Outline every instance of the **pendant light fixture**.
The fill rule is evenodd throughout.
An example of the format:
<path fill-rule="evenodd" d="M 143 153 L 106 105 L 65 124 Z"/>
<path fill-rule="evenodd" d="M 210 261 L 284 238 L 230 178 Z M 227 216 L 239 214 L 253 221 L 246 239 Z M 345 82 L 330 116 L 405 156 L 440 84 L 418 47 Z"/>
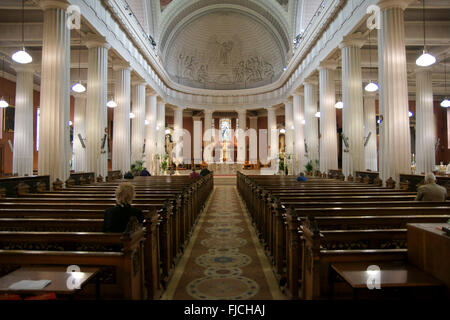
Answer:
<path fill-rule="evenodd" d="M 365 86 L 365 90 L 368 92 L 374 92 L 378 90 L 379 88 L 377 83 L 370 80 L 369 79 L 369 83 Z M 370 73 L 372 68 L 371 67 L 371 50 L 369 47 L 369 75 Z M 369 34 L 368 38 L 369 45 L 370 47 L 370 37 L 371 31 L 369 28 Z"/>
<path fill-rule="evenodd" d="M 442 101 L 440 105 L 442 105 L 440 106 L 446 108 L 450 107 L 450 101 L 447 97 L 447 94 L 446 96 L 443 101 Z M 446 65 L 445 60 L 446 56 L 443 60 L 444 65 L 444 69 L 445 85 L 445 92 L 444 90 L 445 94 L 447 92 L 446 83 Z"/>
<path fill-rule="evenodd" d="M 338 100 L 337 98 L 337 101 L 334 106 L 335 106 L 336 109 L 343 109 L 343 104 L 341 96 Z"/>
<path fill-rule="evenodd" d="M 22 0 L 22 50 L 20 50 L 16 52 L 12 55 L 12 59 L 16 62 L 22 64 L 27 64 L 32 62 L 33 60 L 30 54 L 25 51 L 24 34 L 24 14 L 25 10 L 24 5 L 25 0 Z"/>
<path fill-rule="evenodd" d="M 2 96 L 0 100 L 0 108 L 7 108 L 9 105 L 6 101 L 3 96 Z M 3 55 L 2 64 L 2 78 L 5 78 L 4 73 L 5 65 L 4 61 L 4 57 Z"/>
<path fill-rule="evenodd" d="M 425 24 L 425 0 L 422 0 L 423 4 L 423 28 L 424 42 L 424 46 L 422 55 L 417 58 L 416 63 L 419 66 L 423 67 L 427 67 L 435 63 L 436 62 L 436 58 L 432 55 L 427 52 L 426 47 L 426 43 Z"/>
<path fill-rule="evenodd" d="M 106 105 L 108 106 L 106 107 L 113 108 L 117 107 L 117 104 L 112 96 L 111 95 L 111 99 L 109 99 Z M 112 56 L 111 58 L 112 72 L 114 72 L 114 64 L 113 66 L 114 60 Z"/>
<path fill-rule="evenodd" d="M 81 27 L 79 31 L 80 33 L 79 45 L 80 45 L 78 52 L 79 63 L 78 70 L 78 75 L 79 81 L 72 85 L 72 91 L 76 92 L 77 93 L 82 93 L 86 91 L 86 89 L 84 85 L 82 84 L 80 79 L 81 77 L 81 71 L 80 73 L 81 67 Z"/>

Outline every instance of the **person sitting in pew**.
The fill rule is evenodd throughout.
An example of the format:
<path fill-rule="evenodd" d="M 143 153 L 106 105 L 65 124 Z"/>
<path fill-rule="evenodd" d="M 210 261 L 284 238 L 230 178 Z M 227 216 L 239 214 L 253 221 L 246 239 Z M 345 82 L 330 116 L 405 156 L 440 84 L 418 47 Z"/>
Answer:
<path fill-rule="evenodd" d="M 150 172 L 146 169 L 148 168 L 143 168 L 143 169 L 140 174 L 140 176 L 151 176 Z"/>
<path fill-rule="evenodd" d="M 298 177 L 297 176 L 297 181 L 301 181 L 302 182 L 307 181 L 309 180 L 305 177 L 303 172 L 302 171 Z"/>
<path fill-rule="evenodd" d="M 447 192 L 445 188 L 437 184 L 436 183 L 436 176 L 432 173 L 428 173 L 424 180 L 425 184 L 419 187 L 418 186 L 418 191 L 415 201 L 435 201 L 442 202 L 446 200 L 446 194 Z"/>
<path fill-rule="evenodd" d="M 134 176 L 131 171 L 129 171 L 124 175 L 124 179 L 134 179 Z"/>
<path fill-rule="evenodd" d="M 143 223 L 143 214 L 141 210 L 137 208 L 131 206 L 133 200 L 135 196 L 135 190 L 134 185 L 128 182 L 124 182 L 119 185 L 115 192 L 117 205 L 113 207 L 105 210 L 104 217 L 103 232 L 124 232 L 131 216 L 135 216 L 140 223 Z"/>
<path fill-rule="evenodd" d="M 208 168 L 204 167 L 200 172 L 200 176 L 203 176 L 201 177 L 205 176 L 210 173 L 210 170 Z"/>
<path fill-rule="evenodd" d="M 200 177 L 200 175 L 197 171 L 196 173 L 195 166 L 192 170 L 192 171 L 189 176 L 189 178 L 194 179 L 196 179 Z"/>

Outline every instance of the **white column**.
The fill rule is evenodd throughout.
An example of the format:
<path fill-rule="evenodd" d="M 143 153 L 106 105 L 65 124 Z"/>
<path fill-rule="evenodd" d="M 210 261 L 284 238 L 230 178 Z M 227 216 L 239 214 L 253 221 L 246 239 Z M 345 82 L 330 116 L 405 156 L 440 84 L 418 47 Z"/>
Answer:
<path fill-rule="evenodd" d="M 111 46 L 102 39 L 89 39 L 86 44 L 88 48 L 88 70 L 87 93 L 86 118 L 85 117 L 86 135 L 86 171 L 90 172 L 94 172 L 97 178 L 100 174 L 104 179 L 108 173 L 108 167 L 107 162 L 108 152 L 107 137 L 105 140 L 105 135 L 107 135 L 107 108 L 106 104 L 107 100 L 108 58 L 108 51 Z M 79 138 L 74 136 L 74 140 Z"/>
<path fill-rule="evenodd" d="M 69 137 L 70 91 L 70 31 L 66 24 L 68 18 L 66 10 L 68 4 L 64 1 L 43 1 L 39 2 L 44 12 L 43 39 L 40 102 L 40 121 L 38 167 L 38 175 L 50 175 L 50 182 L 59 179 L 66 182 L 70 173 L 70 144 Z"/>
<path fill-rule="evenodd" d="M 342 170 L 345 177 L 350 175 L 355 176 L 355 171 L 365 171 L 364 128 L 362 84 L 361 59 L 361 47 L 364 43 L 363 39 L 355 37 L 344 38 L 344 40 L 340 45 L 342 56 L 342 72 L 343 114 L 343 137 L 342 141 L 343 145 L 343 149 Z M 345 143 L 349 143 L 347 147 Z"/>
<path fill-rule="evenodd" d="M 337 137 L 336 114 L 335 103 L 335 71 L 336 65 L 330 63 L 326 64 L 322 64 L 319 68 L 320 98 L 320 159 L 320 172 L 327 172 L 331 169 L 338 169 L 338 153 L 337 146 L 338 142 Z"/>
<path fill-rule="evenodd" d="M 148 170 L 152 173 L 152 175 L 156 173 L 155 163 L 154 160 L 154 156 L 156 153 L 157 131 L 156 129 L 157 105 L 157 95 L 148 95 L 146 101 L 146 118 L 147 122 L 146 129 L 145 160 L 145 165 Z"/>
<path fill-rule="evenodd" d="M 249 162 L 252 164 L 256 164 L 258 160 L 258 117 L 256 116 L 251 116 L 253 117 L 249 117 L 250 122 L 249 133 Z"/>
<path fill-rule="evenodd" d="M 305 140 L 304 129 L 305 125 L 304 106 L 304 96 L 297 94 L 293 94 L 293 113 L 294 135 L 294 173 L 297 174 L 304 171 L 305 161 Z"/>
<path fill-rule="evenodd" d="M 416 165 L 417 172 L 425 174 L 434 170 L 435 162 L 435 145 L 436 141 L 435 130 L 435 122 L 433 108 L 432 75 L 430 69 L 418 67 L 416 70 L 416 133 L 415 137 Z"/>
<path fill-rule="evenodd" d="M 377 158 L 377 143 L 376 120 L 375 95 L 371 94 L 364 97 L 364 124 L 365 150 L 365 169 L 368 169 L 372 171 L 378 171 Z"/>
<path fill-rule="evenodd" d="M 136 160 L 142 161 L 144 152 L 145 126 L 145 99 L 146 93 L 145 91 L 146 83 L 142 81 L 139 81 L 133 84 L 132 95 L 132 112 L 135 116 L 135 118 L 131 120 L 131 163 L 135 163 Z"/>
<path fill-rule="evenodd" d="M 213 162 L 213 145 L 214 145 L 211 140 L 212 140 L 212 130 L 214 130 L 212 127 L 212 115 L 213 111 L 205 108 L 204 113 L 204 124 L 203 143 L 204 141 L 203 150 L 203 158 L 205 162 L 209 164 Z"/>
<path fill-rule="evenodd" d="M 285 139 L 286 149 L 285 151 L 286 155 L 291 155 L 291 158 L 293 153 L 294 131 L 293 110 L 293 104 L 291 99 L 288 100 L 284 102 L 285 106 Z"/>
<path fill-rule="evenodd" d="M 76 94 L 75 97 L 74 111 L 73 134 L 73 156 L 72 167 L 75 172 L 87 172 L 86 149 L 86 106 L 87 98 L 85 94 Z M 84 148 L 81 142 L 78 135 L 82 137 L 84 145 Z"/>
<path fill-rule="evenodd" d="M 15 130 L 14 135 L 13 162 L 13 174 L 18 174 L 18 176 L 31 175 L 33 174 L 33 115 L 34 111 L 33 98 L 33 76 L 36 66 L 34 65 L 23 65 L 15 64 L 14 66 L 17 76 L 16 76 L 15 121 L 14 126 Z"/>
<path fill-rule="evenodd" d="M 407 77 L 404 22 L 403 12 L 410 1 L 393 1 L 381 0 L 378 5 L 381 9 L 380 14 L 380 27 L 378 34 L 379 94 L 379 111 L 383 118 L 380 128 L 380 148 L 379 153 L 380 177 L 384 182 L 391 177 L 397 182 L 395 186 L 399 187 L 399 173 L 410 173 L 410 167 L 411 148 L 408 102 Z"/>
<path fill-rule="evenodd" d="M 238 110 L 238 118 L 239 126 L 237 134 L 238 134 L 237 145 L 238 149 L 237 150 L 237 162 L 240 163 L 244 163 L 246 160 L 246 110 Z"/>
<path fill-rule="evenodd" d="M 197 117 L 193 117 L 193 135 L 192 139 L 193 147 L 193 155 L 194 163 L 197 164 L 201 164 L 202 162 L 202 136 L 203 138 L 202 131 L 202 124 L 201 117 L 195 116 Z"/>
<path fill-rule="evenodd" d="M 173 160 L 173 162 L 177 164 L 177 165 L 183 163 L 184 158 L 183 155 L 183 137 L 183 108 L 181 107 L 175 107 L 174 110 L 174 148 L 171 156 Z M 186 160 L 190 161 L 190 159 L 186 159 Z"/>
<path fill-rule="evenodd" d="M 316 161 L 319 160 L 319 150 L 318 127 L 318 118 L 315 117 L 315 114 L 318 110 L 318 98 L 317 83 L 310 81 L 304 83 L 304 94 L 305 98 L 304 102 L 305 116 L 305 122 L 304 133 L 305 135 L 308 158 L 307 161 L 312 161 L 313 168 L 318 169 L 316 165 Z"/>
<path fill-rule="evenodd" d="M 166 152 L 165 149 L 165 125 L 166 127 L 165 120 L 165 103 L 161 101 L 157 103 L 157 152 L 160 156 L 164 156 Z"/>
<path fill-rule="evenodd" d="M 269 107 L 268 109 L 267 107 L 268 117 L 268 146 L 270 151 L 269 152 L 269 159 L 271 162 L 271 167 L 276 171 L 274 172 L 278 172 L 278 168 L 275 168 L 275 163 L 277 162 L 279 150 L 279 145 L 278 138 L 279 136 L 277 127 L 276 116 L 275 111 L 277 110 L 273 107 Z"/>
<path fill-rule="evenodd" d="M 130 147 L 130 81 L 131 69 L 127 66 L 115 66 L 115 98 L 117 105 L 114 109 L 114 116 L 112 162 L 112 170 L 121 170 L 123 174 L 130 170 L 130 158 L 131 160 Z"/>

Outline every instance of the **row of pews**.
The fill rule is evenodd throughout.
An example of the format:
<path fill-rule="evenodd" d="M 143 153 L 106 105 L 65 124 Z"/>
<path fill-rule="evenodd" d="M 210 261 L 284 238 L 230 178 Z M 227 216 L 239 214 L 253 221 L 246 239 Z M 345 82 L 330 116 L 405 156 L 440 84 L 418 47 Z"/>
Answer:
<path fill-rule="evenodd" d="M 252 218 L 253 222 L 268 256 L 272 261 L 274 272 L 282 288 L 289 297 L 295 299 L 319 299 L 327 297 L 330 293 L 329 275 L 331 263 L 359 261 L 386 262 L 407 262 L 407 233 L 406 224 L 411 223 L 444 223 L 450 219 L 450 202 L 415 202 L 415 192 L 382 187 L 375 179 L 358 179 L 359 181 L 342 181 L 340 175 L 336 174 L 333 179 L 322 177 L 308 177 L 308 182 L 298 182 L 294 176 L 251 176 L 237 173 L 237 188 Z M 348 291 L 348 287 L 336 284 L 333 289 L 345 296 Z"/>
<path fill-rule="evenodd" d="M 186 176 L 164 176 L 136 177 L 132 180 L 115 179 L 121 175 L 113 174 L 104 183 L 89 181 L 78 184 L 68 181 L 66 187 L 56 191 L 40 190 L 42 192 L 22 192 L 16 197 L 3 197 L 0 201 L 0 277 L 22 266 L 56 266 L 64 268 L 71 265 L 77 265 L 81 268 L 96 267 L 100 270 L 97 280 L 100 285 L 101 299 L 159 299 L 164 291 L 176 265 L 189 239 L 194 226 L 213 188 L 213 179 L 212 173 L 197 179 L 190 179 Z M 115 205 L 115 192 L 117 185 L 124 181 L 135 184 L 136 195 L 133 205 L 143 211 L 145 219 L 142 227 L 135 219 L 131 219 L 124 233 L 102 233 L 104 210 Z M 97 289 L 95 284 L 89 284 L 82 292 L 82 298 L 93 298 Z"/>

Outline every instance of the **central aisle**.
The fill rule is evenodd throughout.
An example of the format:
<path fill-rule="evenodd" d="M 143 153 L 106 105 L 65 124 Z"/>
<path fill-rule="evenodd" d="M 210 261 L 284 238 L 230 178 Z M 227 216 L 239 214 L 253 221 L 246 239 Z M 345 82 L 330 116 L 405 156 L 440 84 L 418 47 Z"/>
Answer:
<path fill-rule="evenodd" d="M 238 194 L 235 186 L 225 185 L 220 185 L 215 187 L 209 202 L 197 225 L 190 244 L 187 248 L 162 299 L 184 300 L 195 299 L 201 300 L 222 299 L 240 300 L 255 299 L 265 300 L 276 299 L 285 299 L 278 287 L 271 268 L 262 248 L 259 244 L 253 229 Z"/>

